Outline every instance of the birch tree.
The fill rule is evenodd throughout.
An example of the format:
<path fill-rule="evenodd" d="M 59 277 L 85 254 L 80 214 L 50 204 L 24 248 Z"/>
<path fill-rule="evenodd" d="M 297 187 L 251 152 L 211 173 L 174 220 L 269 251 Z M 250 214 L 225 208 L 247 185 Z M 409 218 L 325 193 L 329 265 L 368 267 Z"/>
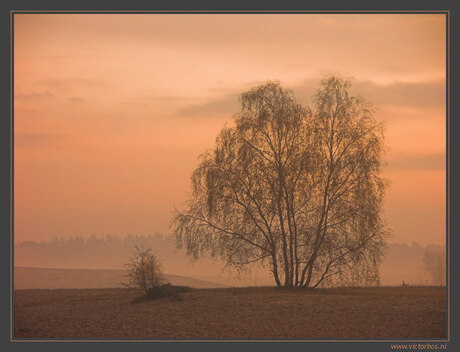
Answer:
<path fill-rule="evenodd" d="M 241 110 L 236 116 L 234 127 L 226 127 L 218 135 L 215 148 L 202 155 L 198 166 L 192 176 L 192 193 L 183 210 L 175 210 L 172 225 L 179 247 L 185 247 L 189 256 L 195 260 L 208 253 L 221 258 L 231 267 L 240 269 L 252 263 L 259 263 L 269 268 L 277 286 L 310 288 L 338 284 L 377 284 L 379 264 L 385 239 L 388 234 L 381 217 L 385 180 L 381 177 L 383 149 L 383 125 L 374 119 L 372 108 L 363 98 L 349 96 L 350 82 L 333 76 L 324 79 L 313 100 L 313 108 L 304 107 L 297 101 L 292 91 L 282 88 L 278 82 L 268 82 L 242 94 L 240 98 Z"/>

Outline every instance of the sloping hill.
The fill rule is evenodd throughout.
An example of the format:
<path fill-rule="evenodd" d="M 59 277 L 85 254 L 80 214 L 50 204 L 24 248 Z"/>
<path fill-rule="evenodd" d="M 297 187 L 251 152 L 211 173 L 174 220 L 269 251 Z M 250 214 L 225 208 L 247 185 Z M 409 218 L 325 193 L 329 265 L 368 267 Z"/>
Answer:
<path fill-rule="evenodd" d="M 47 289 L 70 288 L 101 288 L 120 287 L 124 274 L 123 270 L 97 269 L 61 269 L 49 268 L 19 267 L 14 267 L 14 289 Z M 222 288 L 228 286 L 221 284 L 203 280 L 182 276 L 170 274 L 165 274 L 166 279 L 173 285 L 182 285 L 197 288 Z"/>

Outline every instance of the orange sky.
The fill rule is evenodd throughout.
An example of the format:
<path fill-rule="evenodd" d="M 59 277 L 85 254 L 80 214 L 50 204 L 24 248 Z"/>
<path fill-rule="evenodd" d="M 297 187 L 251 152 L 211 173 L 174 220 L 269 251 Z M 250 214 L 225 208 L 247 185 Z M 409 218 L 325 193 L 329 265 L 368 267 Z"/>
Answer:
<path fill-rule="evenodd" d="M 286 87 L 294 89 L 300 99 L 307 104 L 325 73 L 338 73 L 346 77 L 354 76 L 353 91 L 361 94 L 376 105 L 378 119 L 386 121 L 388 146 L 386 175 L 393 183 L 387 194 L 385 215 L 394 233 L 393 242 L 445 243 L 445 159 L 446 131 L 445 92 L 446 50 L 445 15 L 373 15 L 253 14 L 185 15 L 15 14 L 14 18 L 15 228 L 15 242 L 30 240 L 42 241 L 54 237 L 169 232 L 168 226 L 173 205 L 180 206 L 189 190 L 191 172 L 197 164 L 197 156 L 213 145 L 217 133 L 238 109 L 237 97 L 239 93 L 267 79 L 277 79 Z"/>

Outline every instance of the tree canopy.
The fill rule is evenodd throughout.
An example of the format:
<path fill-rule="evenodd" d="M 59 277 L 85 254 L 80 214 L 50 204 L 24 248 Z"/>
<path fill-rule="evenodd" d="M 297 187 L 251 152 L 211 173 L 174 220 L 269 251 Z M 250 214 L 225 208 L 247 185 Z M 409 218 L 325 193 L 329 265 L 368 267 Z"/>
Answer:
<path fill-rule="evenodd" d="M 192 193 L 183 210 L 175 210 L 172 225 L 179 247 L 184 246 L 192 259 L 197 259 L 207 253 L 222 258 L 230 267 L 239 268 L 258 262 L 270 268 L 277 286 L 311 288 L 336 284 L 377 284 L 379 280 L 378 267 L 388 232 L 382 220 L 382 207 L 386 181 L 382 178 L 384 129 L 382 124 L 374 120 L 372 106 L 363 98 L 349 95 L 350 82 L 332 75 L 323 80 L 313 99 L 312 109 L 299 104 L 292 90 L 285 89 L 277 82 L 269 81 L 242 94 L 240 98 L 241 108 L 235 119 L 234 127 L 224 127 L 216 139 L 215 148 L 203 154 L 192 176 Z"/>

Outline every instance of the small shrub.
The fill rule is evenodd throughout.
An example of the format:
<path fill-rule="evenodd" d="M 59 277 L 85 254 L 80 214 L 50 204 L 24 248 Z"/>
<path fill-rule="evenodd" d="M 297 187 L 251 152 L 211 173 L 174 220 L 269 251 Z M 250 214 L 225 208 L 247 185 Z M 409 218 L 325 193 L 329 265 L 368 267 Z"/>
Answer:
<path fill-rule="evenodd" d="M 163 274 L 163 267 L 150 248 L 141 248 L 136 245 L 129 263 L 125 265 L 127 270 L 126 277 L 126 282 L 123 283 L 124 286 L 139 291 L 148 296 L 151 294 L 151 290 L 160 289 L 165 281 Z"/>
<path fill-rule="evenodd" d="M 123 285 L 129 288 L 134 289 L 144 294 L 143 298 L 135 299 L 133 303 L 149 299 L 156 299 L 162 297 L 168 297 L 172 301 L 179 301 L 183 299 L 179 294 L 191 291 L 191 288 L 186 286 L 174 286 L 169 283 L 165 283 L 165 279 L 163 275 L 163 267 L 156 257 L 152 252 L 150 248 L 146 249 L 135 246 L 130 262 L 126 266 L 127 270 L 126 277 L 126 281 Z"/>

